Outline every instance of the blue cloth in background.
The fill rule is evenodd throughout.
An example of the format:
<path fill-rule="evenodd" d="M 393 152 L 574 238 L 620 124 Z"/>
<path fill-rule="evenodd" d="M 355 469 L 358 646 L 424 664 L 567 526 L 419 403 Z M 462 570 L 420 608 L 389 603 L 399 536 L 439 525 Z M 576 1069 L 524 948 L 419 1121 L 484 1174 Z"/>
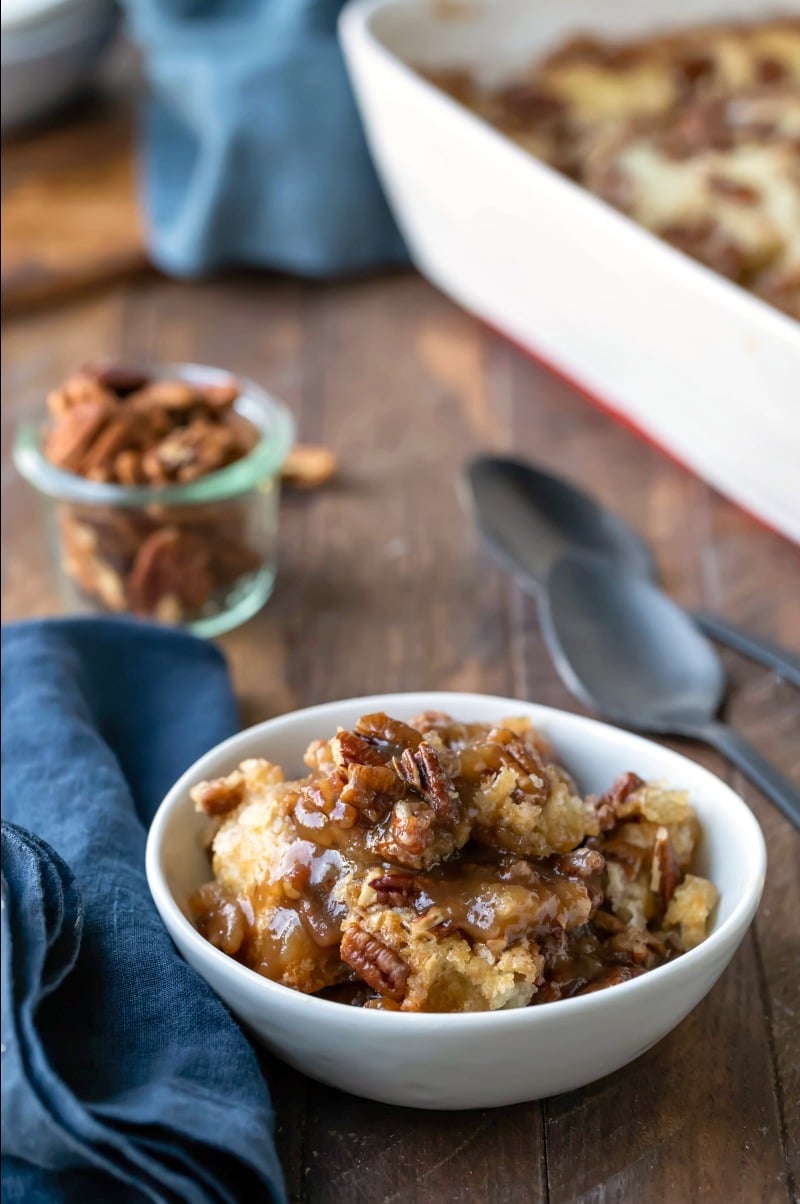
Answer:
<path fill-rule="evenodd" d="M 123 619 L 75 619 L 25 623 L 3 631 L 2 749 L 3 767 L 2 880 L 2 1191 L 5 1204 L 163 1201 L 178 1204 L 235 1204 L 286 1199 L 273 1141 L 271 1104 L 256 1055 L 221 1002 L 177 953 L 151 901 L 144 873 L 145 829 L 168 787 L 197 756 L 238 729 L 237 711 L 223 659 L 214 648 L 186 635 Z"/>
<path fill-rule="evenodd" d="M 144 138 L 145 199 L 152 258 L 165 272 L 183 276 L 199 275 L 222 266 L 253 265 L 319 278 L 354 273 L 407 260 L 407 252 L 382 194 L 370 160 L 336 36 L 336 21 L 343 0 L 123 0 L 132 32 L 142 50 L 151 93 Z"/>

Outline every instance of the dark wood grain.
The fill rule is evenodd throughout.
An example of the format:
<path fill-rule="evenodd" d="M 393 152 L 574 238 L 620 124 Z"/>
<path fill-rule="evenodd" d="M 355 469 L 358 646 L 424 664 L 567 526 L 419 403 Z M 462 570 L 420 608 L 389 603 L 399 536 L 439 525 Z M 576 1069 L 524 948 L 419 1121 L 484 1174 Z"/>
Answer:
<path fill-rule="evenodd" d="M 16 312 L 146 270 L 148 263 L 139 208 L 132 111 L 123 84 L 116 82 L 106 95 L 89 97 L 60 116 L 56 124 L 4 142 L 2 156 L 2 243 L 1 296 L 3 313 Z"/>
<path fill-rule="evenodd" d="M 253 376 L 287 400 L 295 412 L 302 438 L 334 447 L 343 466 L 340 481 L 320 494 L 285 498 L 282 516 L 282 564 L 276 594 L 261 615 L 223 640 L 247 723 L 304 704 L 373 691 L 419 688 L 471 689 L 514 695 L 579 710 L 552 670 L 539 633 L 534 603 L 499 573 L 480 547 L 455 490 L 464 461 L 479 448 L 512 448 L 579 480 L 637 527 L 653 547 L 666 588 L 683 604 L 702 605 L 774 639 L 800 647 L 800 557 L 786 541 L 761 528 L 701 483 L 617 426 L 411 274 L 358 283 L 315 287 L 284 281 L 237 280 L 192 286 L 148 279 L 7 323 L 3 410 L 4 456 L 13 424 L 39 407 L 47 387 L 79 361 L 104 354 L 214 362 Z M 714 753 L 686 743 L 680 748 L 729 780 L 751 803 L 765 831 L 771 858 L 767 888 L 758 920 L 717 988 L 675 1032 L 633 1065 L 586 1089 L 554 1099 L 486 1112 L 429 1114 L 375 1105 L 321 1086 L 273 1062 L 267 1067 L 278 1114 L 278 1143 L 292 1200 L 308 1204 L 585 1202 L 788 1201 L 796 1198 L 798 1179 L 798 939 L 800 838 L 780 816 Z M 800 776 L 800 696 L 766 671 L 728 654 L 731 722 L 788 774 Z M 12 474 L 3 472 L 4 609 L 9 619 L 55 610 L 33 496 Z"/>

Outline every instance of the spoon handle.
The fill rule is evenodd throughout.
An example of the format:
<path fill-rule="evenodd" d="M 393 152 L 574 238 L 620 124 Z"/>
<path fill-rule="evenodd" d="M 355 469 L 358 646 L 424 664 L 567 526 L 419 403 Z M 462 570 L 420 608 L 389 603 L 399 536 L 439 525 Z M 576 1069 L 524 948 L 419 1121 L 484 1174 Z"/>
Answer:
<path fill-rule="evenodd" d="M 751 635 L 722 619 L 704 612 L 693 612 L 692 617 L 705 634 L 758 663 L 775 670 L 785 680 L 800 688 L 800 656 L 769 640 Z"/>
<path fill-rule="evenodd" d="M 694 734 L 716 748 L 740 769 L 775 805 L 796 827 L 800 829 L 800 791 L 753 747 L 732 728 L 720 723 L 712 723 L 696 729 Z"/>

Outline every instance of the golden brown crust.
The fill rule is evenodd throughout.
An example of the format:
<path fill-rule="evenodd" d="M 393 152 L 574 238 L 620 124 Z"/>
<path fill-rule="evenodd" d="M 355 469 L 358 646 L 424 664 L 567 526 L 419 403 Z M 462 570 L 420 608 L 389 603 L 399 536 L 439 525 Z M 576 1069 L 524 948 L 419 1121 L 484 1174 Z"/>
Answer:
<path fill-rule="evenodd" d="M 787 17 L 744 23 L 698 27 L 636 40 L 608 42 L 592 37 L 576 37 L 500 88 L 485 90 L 467 75 L 452 72 L 430 77 L 452 95 L 532 153 L 573 178 L 675 247 L 797 318 L 800 311 L 800 18 Z"/>

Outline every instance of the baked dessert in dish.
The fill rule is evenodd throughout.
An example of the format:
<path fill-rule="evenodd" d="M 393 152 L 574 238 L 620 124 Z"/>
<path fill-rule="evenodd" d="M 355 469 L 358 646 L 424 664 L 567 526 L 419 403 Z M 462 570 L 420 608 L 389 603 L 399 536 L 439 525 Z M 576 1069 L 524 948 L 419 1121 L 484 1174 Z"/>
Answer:
<path fill-rule="evenodd" d="M 800 320 L 800 19 L 787 17 L 739 25 L 707 26 L 634 41 L 607 42 L 591 37 L 577 37 L 502 86 L 484 87 L 477 77 L 465 72 L 427 73 L 429 78 L 526 149 L 585 186 L 663 239 Z"/>
<path fill-rule="evenodd" d="M 213 876 L 189 901 L 198 930 L 224 952 L 278 983 L 346 1003 L 391 1010 L 451 1012 L 490 1010 L 550 1002 L 621 983 L 678 956 L 702 941 L 718 895 L 712 883 L 690 872 L 701 829 L 684 792 L 625 773 L 601 798 L 582 797 L 542 736 L 526 719 L 508 719 L 501 724 L 461 723 L 446 715 L 430 712 L 406 723 L 383 714 L 364 715 L 354 729 L 311 744 L 306 754 L 307 777 L 287 781 L 279 767 L 259 758 L 245 761 L 232 774 L 193 788 L 194 805 L 215 820 L 210 849 Z"/>

